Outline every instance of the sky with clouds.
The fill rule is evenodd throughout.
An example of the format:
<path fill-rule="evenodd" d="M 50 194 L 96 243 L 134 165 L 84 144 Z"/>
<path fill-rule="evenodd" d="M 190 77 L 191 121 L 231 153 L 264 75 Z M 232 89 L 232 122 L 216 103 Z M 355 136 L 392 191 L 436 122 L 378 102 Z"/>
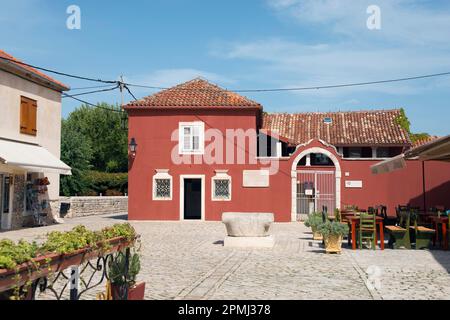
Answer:
<path fill-rule="evenodd" d="M 228 89 L 280 88 L 328 85 L 389 79 L 450 71 L 450 1 L 442 0 L 233 0 L 221 1 L 199 0 L 131 0 L 126 2 L 75 0 L 17 0 L 3 1 L 0 13 L 0 48 L 29 63 L 79 75 L 114 80 L 123 75 L 126 81 L 146 85 L 167 87 L 200 76 Z M 450 76 L 413 81 L 347 88 L 277 93 L 247 93 L 248 97 L 261 103 L 267 112 L 294 112 L 405 108 L 414 131 L 442 135 L 449 134 L 450 104 Z M 67 7 L 74 4 L 81 8 L 81 30 L 66 29 Z M 376 4 L 381 10 L 381 30 L 368 30 L 366 23 L 369 16 L 366 8 Z M 95 103 L 102 101 L 120 103 L 120 94 L 114 92 L 85 96 L 85 100 Z M 64 99 L 62 115 L 67 116 L 79 103 Z M 97 84 L 57 77 L 74 88 Z M 133 88 L 133 93 L 140 98 L 155 92 L 150 89 Z"/>

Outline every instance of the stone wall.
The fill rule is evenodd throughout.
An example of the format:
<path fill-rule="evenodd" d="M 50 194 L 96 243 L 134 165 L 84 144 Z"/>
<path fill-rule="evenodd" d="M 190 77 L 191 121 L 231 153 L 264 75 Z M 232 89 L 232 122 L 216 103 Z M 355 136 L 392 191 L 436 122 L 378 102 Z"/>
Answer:
<path fill-rule="evenodd" d="M 120 197 L 95 196 L 93 197 L 60 197 L 60 216 L 63 218 L 70 218 L 94 215 L 98 215 L 120 213 L 126 214 L 128 211 L 128 197 L 124 196 Z"/>

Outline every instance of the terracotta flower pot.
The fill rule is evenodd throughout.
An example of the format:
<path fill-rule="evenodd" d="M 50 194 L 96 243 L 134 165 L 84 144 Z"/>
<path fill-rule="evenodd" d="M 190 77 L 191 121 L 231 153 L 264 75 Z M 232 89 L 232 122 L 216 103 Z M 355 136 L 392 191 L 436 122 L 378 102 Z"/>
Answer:
<path fill-rule="evenodd" d="M 144 300 L 145 290 L 145 282 L 140 282 L 131 287 L 128 288 L 128 294 L 126 300 Z M 121 300 L 120 295 L 120 285 L 111 284 L 111 292 L 113 300 Z"/>
<path fill-rule="evenodd" d="M 326 237 L 325 236 L 324 241 L 325 245 L 326 253 L 341 253 L 342 243 L 342 235 L 330 235 Z"/>

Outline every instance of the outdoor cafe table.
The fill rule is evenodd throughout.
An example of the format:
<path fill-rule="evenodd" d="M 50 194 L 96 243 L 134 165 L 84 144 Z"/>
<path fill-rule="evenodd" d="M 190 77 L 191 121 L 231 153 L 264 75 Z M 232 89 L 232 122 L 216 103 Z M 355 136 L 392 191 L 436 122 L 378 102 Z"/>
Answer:
<path fill-rule="evenodd" d="M 431 216 L 429 219 L 433 222 L 434 226 L 434 228 L 436 231 L 436 235 L 434 240 L 433 242 L 434 246 L 438 238 L 438 227 L 441 223 L 442 227 L 442 231 L 443 245 L 444 250 L 448 250 L 448 249 L 447 226 L 449 222 L 449 218 L 446 216 Z"/>
<path fill-rule="evenodd" d="M 352 215 L 354 216 L 347 216 L 346 219 L 347 219 L 349 224 L 351 224 L 351 241 L 352 249 L 356 251 L 356 232 L 357 226 L 360 222 L 360 217 L 358 216 Z M 384 219 L 382 217 L 376 216 L 376 224 L 378 225 L 380 232 L 380 246 L 381 250 L 384 250 L 384 232 L 383 221 Z M 375 242 L 377 242 L 377 234 L 376 232 L 375 238 Z M 349 240 L 350 242 L 350 237 Z"/>

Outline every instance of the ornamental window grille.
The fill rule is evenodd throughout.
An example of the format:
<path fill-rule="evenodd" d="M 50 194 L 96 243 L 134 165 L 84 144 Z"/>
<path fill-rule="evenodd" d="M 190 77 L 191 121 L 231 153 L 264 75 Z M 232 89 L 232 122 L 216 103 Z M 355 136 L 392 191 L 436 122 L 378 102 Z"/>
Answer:
<path fill-rule="evenodd" d="M 222 199 L 227 200 L 225 199 L 230 199 L 230 180 L 228 179 L 215 179 L 214 182 L 214 198 L 217 199 Z"/>
<path fill-rule="evenodd" d="M 171 198 L 171 179 L 167 178 L 160 179 L 158 178 L 156 179 L 155 180 L 155 198 L 162 199 L 166 199 Z"/>

